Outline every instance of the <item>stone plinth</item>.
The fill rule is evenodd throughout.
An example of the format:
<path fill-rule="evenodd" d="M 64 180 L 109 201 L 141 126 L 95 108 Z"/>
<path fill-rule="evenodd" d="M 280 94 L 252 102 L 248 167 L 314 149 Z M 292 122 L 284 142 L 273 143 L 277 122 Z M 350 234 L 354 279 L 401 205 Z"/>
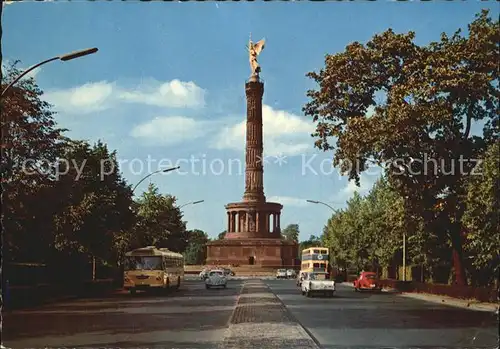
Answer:
<path fill-rule="evenodd" d="M 294 266 L 295 259 L 298 253 L 298 244 L 284 240 L 280 238 L 269 239 L 271 238 L 262 239 L 242 238 L 238 239 L 226 239 L 209 242 L 207 245 L 207 259 L 206 263 L 210 265 L 232 265 L 236 266 L 251 265 L 258 267 L 270 267 L 277 268 L 285 266 L 290 267 Z"/>

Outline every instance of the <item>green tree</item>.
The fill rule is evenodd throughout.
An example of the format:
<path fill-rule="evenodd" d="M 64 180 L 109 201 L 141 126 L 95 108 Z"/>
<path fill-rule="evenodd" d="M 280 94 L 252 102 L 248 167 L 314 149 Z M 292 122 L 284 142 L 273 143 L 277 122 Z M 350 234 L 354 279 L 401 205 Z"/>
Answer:
<path fill-rule="evenodd" d="M 222 240 L 224 239 L 227 232 L 225 229 L 224 231 L 218 234 L 218 238 L 216 239 L 221 240 Z"/>
<path fill-rule="evenodd" d="M 287 227 L 282 230 L 281 234 L 286 240 L 298 242 L 300 233 L 299 226 L 298 224 L 289 224 Z"/>
<path fill-rule="evenodd" d="M 320 238 L 314 235 L 311 235 L 308 240 L 300 242 L 299 247 L 299 254 L 301 254 L 301 251 L 308 248 L 312 247 L 321 246 L 321 242 Z"/>
<path fill-rule="evenodd" d="M 453 36 L 441 35 L 441 41 L 418 47 L 414 42 L 415 33 L 397 34 L 390 30 L 375 36 L 365 45 L 356 42 L 347 46 L 344 52 L 326 56 L 324 68 L 318 73 L 313 72 L 306 74 L 318 83 L 320 89 L 307 91 L 311 100 L 303 109 L 316 123 L 316 147 L 326 151 L 335 149 L 334 165 L 340 167 L 342 173 L 359 183 L 359 175 L 370 163 L 385 166 L 388 179 L 401 196 L 407 198 L 406 211 L 423 218 L 426 234 L 444 234 L 452 243 L 456 283 L 465 284 L 461 234 L 463 228 L 461 222 L 464 206 L 459 199 L 463 193 L 463 175 L 467 176 L 472 169 L 471 163 L 459 160 L 474 158 L 485 146 L 498 122 L 498 93 L 495 85 L 498 81 L 499 41 L 498 23 L 489 18 L 487 11 L 483 11 L 469 26 L 469 37 L 463 37 L 458 30 Z M 470 136 L 471 123 L 482 120 L 486 125 L 483 138 Z M 450 171 L 451 166 L 463 163 L 460 170 Z M 330 137 L 335 137 L 337 147 L 330 145 Z M 436 211 L 437 204 L 444 208 Z"/>
<path fill-rule="evenodd" d="M 176 205 L 176 198 L 170 195 L 162 195 L 154 184 L 150 184 L 147 191 L 136 201 L 136 208 L 138 222 L 134 229 L 131 244 L 134 248 L 152 245 L 169 249 L 176 252 L 183 252 L 187 246 L 188 242 L 188 238 L 186 228 L 186 224 L 182 219 L 182 213 Z"/>
<path fill-rule="evenodd" d="M 467 228 L 466 239 L 466 247 L 469 258 L 472 260 L 472 267 L 475 269 L 478 283 L 483 285 L 488 284 L 495 278 L 498 286 L 498 276 L 500 272 L 500 221 L 499 216 L 500 208 L 499 204 L 500 176 L 499 165 L 500 147 L 500 143 L 496 142 L 490 146 L 482 158 L 482 163 L 477 170 L 477 175 L 471 176 L 467 187 L 466 208 L 464 215 L 464 224 Z"/>
<path fill-rule="evenodd" d="M 55 217 L 56 234 L 55 241 L 55 247 L 59 250 L 71 253 L 81 253 L 93 256 L 105 261 L 110 261 L 116 257 L 116 240 L 118 235 L 130 230 L 135 222 L 134 214 L 131 209 L 132 201 L 132 192 L 120 174 L 115 151 L 110 152 L 105 144 L 99 141 L 91 147 L 87 142 L 79 141 L 72 141 L 67 146 L 58 167 L 58 179 L 56 188 L 60 197 L 58 213 Z"/>
<path fill-rule="evenodd" d="M 205 247 L 207 242 L 209 241 L 208 234 L 201 230 L 195 229 L 187 232 L 188 240 L 189 241 L 186 250 L 184 254 L 186 264 L 196 265 L 203 264 L 205 259 Z"/>
<path fill-rule="evenodd" d="M 51 106 L 42 100 L 43 93 L 33 78 L 24 78 L 11 87 L 1 100 L 1 115 L 2 143 L 0 164 L 1 168 L 2 194 L 2 209 L 3 241 L 2 257 L 4 261 L 45 261 L 51 250 L 53 229 L 51 222 L 54 211 L 52 205 L 57 198 L 53 190 L 55 184 L 51 176 L 51 168 L 66 140 L 61 134 L 64 130 L 56 127 Z M 17 61 L 8 66 L 2 66 L 1 86 L 2 90 L 14 79 L 21 74 Z"/>

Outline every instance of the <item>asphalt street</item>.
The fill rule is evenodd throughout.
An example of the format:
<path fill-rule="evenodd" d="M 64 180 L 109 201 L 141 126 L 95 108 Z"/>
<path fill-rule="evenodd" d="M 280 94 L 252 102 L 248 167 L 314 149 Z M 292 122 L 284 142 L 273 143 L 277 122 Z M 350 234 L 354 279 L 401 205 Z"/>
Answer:
<path fill-rule="evenodd" d="M 11 348 L 69 347 L 74 348 L 105 347 L 122 348 L 126 347 L 157 348 L 185 348 L 223 349 L 229 323 L 244 281 L 230 280 L 227 289 L 205 289 L 203 282 L 199 280 L 186 281 L 181 290 L 164 295 L 140 294 L 133 296 L 123 294 L 101 299 L 77 300 L 59 303 L 37 308 L 3 314 L 2 342 L 4 346 Z M 352 288 L 339 284 L 335 298 L 307 298 L 301 295 L 293 280 L 263 280 L 285 305 L 293 320 L 297 320 L 323 349 L 346 348 L 497 348 L 497 316 L 492 313 L 460 309 L 386 293 L 376 294 L 354 292 Z M 260 336 L 259 330 L 245 336 Z M 261 307 L 259 311 L 266 312 L 266 307 Z M 269 323 L 269 328 L 278 325 Z M 287 336 L 284 332 L 275 335 Z M 261 322 L 258 326 L 267 326 Z"/>
<path fill-rule="evenodd" d="M 404 297 L 389 293 L 357 293 L 353 288 L 339 284 L 334 298 L 317 297 L 309 298 L 302 296 L 294 281 L 290 280 L 282 281 L 266 281 L 273 291 L 281 300 L 299 323 L 304 326 L 323 349 L 345 348 L 498 348 L 498 321 L 495 313 L 468 310 Z"/>
<path fill-rule="evenodd" d="M 132 296 L 128 294 L 119 294 L 108 298 L 79 300 L 49 305 L 35 309 L 14 312 L 3 315 L 2 341 L 4 346 L 11 348 L 59 348 L 63 347 L 80 348 L 100 348 L 105 347 L 122 348 L 126 347 L 159 348 L 214 348 L 223 340 L 228 323 L 240 292 L 242 281 L 229 281 L 227 289 L 205 289 L 203 281 L 188 281 L 177 291 L 173 291 L 165 295 L 139 294 Z"/>

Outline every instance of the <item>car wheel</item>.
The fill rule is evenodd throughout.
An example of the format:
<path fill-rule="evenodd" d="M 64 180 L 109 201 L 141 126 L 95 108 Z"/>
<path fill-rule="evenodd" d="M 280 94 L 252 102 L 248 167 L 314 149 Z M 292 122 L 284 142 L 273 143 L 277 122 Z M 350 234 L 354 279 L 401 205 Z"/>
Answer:
<path fill-rule="evenodd" d="M 329 293 L 329 297 L 333 298 L 334 296 L 334 291 L 332 291 Z"/>
<path fill-rule="evenodd" d="M 136 295 L 136 290 L 135 289 L 131 289 L 129 290 L 131 295 Z"/>
<path fill-rule="evenodd" d="M 226 283 L 225 285 L 224 283 L 223 288 L 226 289 L 227 287 Z"/>
<path fill-rule="evenodd" d="M 301 293 L 303 296 L 304 294 L 305 296 L 306 292 L 302 290 Z"/>
<path fill-rule="evenodd" d="M 310 297 L 309 298 L 312 296 L 309 290 L 307 290 L 306 293 L 306 297 Z"/>
<path fill-rule="evenodd" d="M 210 286 L 206 284 L 205 286 L 207 290 L 208 288 L 209 290 Z"/>

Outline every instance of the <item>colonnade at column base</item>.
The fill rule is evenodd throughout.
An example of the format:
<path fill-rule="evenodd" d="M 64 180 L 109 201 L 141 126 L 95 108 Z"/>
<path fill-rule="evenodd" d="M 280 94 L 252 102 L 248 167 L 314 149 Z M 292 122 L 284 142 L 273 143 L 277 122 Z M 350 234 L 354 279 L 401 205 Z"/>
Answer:
<path fill-rule="evenodd" d="M 257 201 L 253 202 L 243 201 L 245 202 L 231 203 L 226 205 L 227 215 L 227 220 L 226 239 L 259 238 L 281 238 L 280 218 L 282 205 L 277 203 Z"/>

